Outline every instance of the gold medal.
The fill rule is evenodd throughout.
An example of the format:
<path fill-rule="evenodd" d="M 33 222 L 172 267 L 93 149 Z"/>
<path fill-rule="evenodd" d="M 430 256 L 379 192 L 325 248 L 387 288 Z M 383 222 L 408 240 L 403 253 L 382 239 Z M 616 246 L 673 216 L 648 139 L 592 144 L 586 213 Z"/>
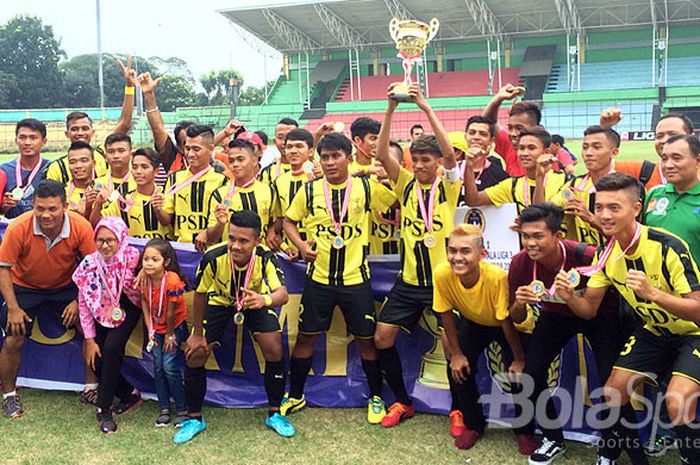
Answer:
<path fill-rule="evenodd" d="M 576 287 L 580 284 L 581 280 L 581 278 L 579 272 L 575 269 L 570 269 L 567 274 L 569 281 L 570 285 L 575 288 Z"/>
<path fill-rule="evenodd" d="M 394 238 L 399 239 L 401 238 L 401 230 L 397 228 L 394 232 Z"/>
<path fill-rule="evenodd" d="M 569 189 L 570 188 L 566 188 L 562 191 L 562 195 L 563 197 L 567 202 L 573 199 L 575 196 L 574 192 Z"/>
<path fill-rule="evenodd" d="M 302 168 L 303 172 L 307 174 L 313 174 L 314 165 L 313 162 L 309 161 L 307 161 L 303 163 Z"/>
<path fill-rule="evenodd" d="M 432 248 L 436 245 L 436 241 L 435 237 L 431 234 L 426 234 L 424 237 L 423 241 L 426 247 L 431 248 Z"/>
<path fill-rule="evenodd" d="M 227 198 L 225 199 L 224 199 L 222 203 L 225 207 L 229 208 L 231 205 L 231 200 Z"/>
<path fill-rule="evenodd" d="M 340 236 L 335 236 L 332 243 L 333 247 L 337 249 L 341 249 L 344 245 L 344 241 L 342 237 Z"/>
<path fill-rule="evenodd" d="M 237 311 L 234 315 L 233 320 L 235 324 L 239 326 L 243 324 L 245 320 L 245 317 L 242 311 Z"/>
<path fill-rule="evenodd" d="M 112 319 L 115 321 L 121 321 L 124 313 L 122 309 L 118 307 L 114 307 L 112 311 Z"/>
<path fill-rule="evenodd" d="M 539 280 L 534 280 L 530 283 L 530 287 L 533 292 L 539 297 L 543 296 L 544 295 L 546 291 L 545 286 L 543 282 Z"/>
<path fill-rule="evenodd" d="M 20 187 L 16 187 L 11 191 L 11 195 L 14 200 L 18 201 L 22 199 L 24 195 L 24 190 Z"/>

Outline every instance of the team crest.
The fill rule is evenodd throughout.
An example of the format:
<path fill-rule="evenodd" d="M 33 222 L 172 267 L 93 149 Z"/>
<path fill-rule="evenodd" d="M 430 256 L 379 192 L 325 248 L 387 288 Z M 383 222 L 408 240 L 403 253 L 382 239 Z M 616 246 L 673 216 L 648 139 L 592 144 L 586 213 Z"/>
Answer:
<path fill-rule="evenodd" d="M 657 202 L 655 198 L 653 199 L 651 199 L 648 204 L 647 207 L 646 213 L 650 213 L 655 207 Z"/>
<path fill-rule="evenodd" d="M 475 225 L 479 227 L 483 232 L 485 229 L 485 217 L 483 213 L 480 209 L 476 208 L 470 208 L 466 213 L 463 220 L 463 223 Z"/>
<path fill-rule="evenodd" d="M 654 214 L 661 215 L 665 214 L 665 212 L 669 204 L 669 202 L 668 198 L 660 198 L 656 203 L 654 209 Z"/>

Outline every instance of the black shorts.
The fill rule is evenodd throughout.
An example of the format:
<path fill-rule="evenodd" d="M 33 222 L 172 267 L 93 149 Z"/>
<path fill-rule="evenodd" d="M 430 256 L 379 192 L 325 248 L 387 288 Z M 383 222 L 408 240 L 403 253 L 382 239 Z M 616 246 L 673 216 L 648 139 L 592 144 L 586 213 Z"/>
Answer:
<path fill-rule="evenodd" d="M 307 278 L 305 283 L 301 301 L 300 312 L 299 332 L 306 334 L 318 334 L 329 330 L 335 307 L 338 306 L 342 312 L 349 331 L 354 337 L 363 339 L 372 338 L 374 334 L 376 322 L 374 300 L 371 287 L 369 282 L 355 285 L 339 286 L 330 286 L 321 284 Z"/>
<path fill-rule="evenodd" d="M 433 287 L 427 287 L 415 286 L 407 284 L 400 278 L 398 278 L 386 298 L 379 315 L 378 322 L 397 326 L 410 333 L 415 327 L 419 321 L 425 309 L 432 309 L 433 297 Z M 438 318 L 438 325 L 442 321 Z"/>
<path fill-rule="evenodd" d="M 235 307 L 225 306 L 219 306 L 207 304 L 205 309 L 204 322 L 203 326 L 206 340 L 211 344 L 219 344 L 226 328 L 226 327 L 234 325 L 233 320 L 234 313 L 236 312 Z M 276 332 L 281 331 L 278 315 L 273 308 L 262 308 L 257 310 L 249 309 L 243 309 L 244 319 L 243 325 L 253 335 L 261 333 Z"/>
<path fill-rule="evenodd" d="M 33 324 L 38 314 L 52 318 L 59 322 L 62 321 L 61 315 L 68 304 L 78 298 L 77 287 L 73 284 L 61 288 L 53 289 L 37 289 L 29 288 L 13 284 L 13 287 L 18 304 L 32 321 L 25 322 L 26 336 L 31 334 Z M 8 309 L 5 301 L 0 308 L 0 330 L 5 334 L 8 318 Z M 12 334 L 7 332 L 8 336 Z"/>
<path fill-rule="evenodd" d="M 700 336 L 686 335 L 658 336 L 643 328 L 638 328 L 632 334 L 623 348 L 618 359 L 615 363 L 614 368 L 637 373 L 645 375 L 652 384 L 658 385 L 660 380 L 670 371 L 672 375 L 678 375 L 693 380 L 700 385 L 700 358 L 693 353 L 700 353 Z"/>

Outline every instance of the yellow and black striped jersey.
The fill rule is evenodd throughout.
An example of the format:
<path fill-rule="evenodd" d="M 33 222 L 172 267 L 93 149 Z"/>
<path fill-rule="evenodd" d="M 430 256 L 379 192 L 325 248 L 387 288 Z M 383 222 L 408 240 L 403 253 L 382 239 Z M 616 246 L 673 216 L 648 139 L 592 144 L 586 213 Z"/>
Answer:
<path fill-rule="evenodd" d="M 683 240 L 665 230 L 643 226 L 638 244 L 632 255 L 626 255 L 615 261 L 622 252 L 620 245 L 616 242 L 609 259 L 604 268 L 592 275 L 586 286 L 593 288 L 612 286 L 618 291 L 642 320 L 646 329 L 658 336 L 679 335 L 700 335 L 700 326 L 696 323 L 678 318 L 657 304 L 640 298 L 626 284 L 627 270 L 637 270 L 645 273 L 652 286 L 662 291 L 679 297 L 689 293 L 700 290 L 699 273 L 697 266 L 692 258 L 687 245 Z M 594 264 L 599 259 L 597 255 Z"/>
<path fill-rule="evenodd" d="M 518 214 L 527 206 L 533 203 L 535 187 L 535 180 L 522 176 L 502 180 L 498 184 L 484 189 L 484 191 L 493 205 L 498 206 L 509 203 L 515 203 Z M 559 172 L 550 172 L 546 175 L 545 194 L 545 201 L 550 199 L 559 193 L 569 178 L 567 174 Z M 527 182 L 527 187 L 525 191 L 523 182 Z"/>
<path fill-rule="evenodd" d="M 431 234 L 435 245 L 429 248 L 425 241 L 430 237 L 419 208 L 415 176 L 405 168 L 401 168 L 397 181 L 391 185 L 400 204 L 401 214 L 401 279 L 409 285 L 431 287 L 433 268 L 439 264 L 446 261 L 446 245 L 448 236 L 453 227 L 454 218 L 461 187 L 461 180 L 448 181 L 443 177 L 439 178 L 438 186 L 435 194 L 432 230 Z M 425 202 L 428 209 L 431 185 L 419 185 Z"/>
<path fill-rule="evenodd" d="M 273 181 L 273 185 L 275 192 L 275 202 L 272 215 L 274 219 L 284 217 L 296 193 L 300 191 L 305 183 L 309 181 L 309 176 L 305 173 L 293 175 L 292 171 L 287 171 Z M 303 240 L 306 240 L 306 230 L 303 220 L 297 223 L 297 228 Z M 284 236 L 283 240 L 286 247 L 296 250 L 296 246 Z"/>
<path fill-rule="evenodd" d="M 260 173 L 260 181 L 266 184 L 271 185 L 283 174 L 291 171 L 291 164 L 287 163 L 282 163 L 281 159 L 277 158 L 274 162 L 262 169 Z"/>
<path fill-rule="evenodd" d="M 256 212 L 261 219 L 262 229 L 261 233 L 263 238 L 266 236 L 269 225 L 271 221 L 271 214 L 275 199 L 275 193 L 273 187 L 256 180 L 251 185 L 244 188 L 235 188 L 232 196 L 229 200 L 228 210 L 230 215 L 234 211 L 248 210 Z M 217 205 L 222 204 L 227 197 L 231 185 L 224 186 L 216 190 L 210 198 L 208 227 L 216 226 L 217 222 L 214 212 Z M 227 240 L 228 234 L 228 228 L 224 229 L 221 240 L 223 241 Z"/>
<path fill-rule="evenodd" d="M 112 177 L 110 181 L 109 171 L 108 173 L 95 179 L 94 184 L 95 188 L 104 188 L 110 192 L 115 189 L 124 197 L 136 190 L 137 185 L 133 177 L 130 173 L 127 179 L 125 180 L 121 178 Z"/>
<path fill-rule="evenodd" d="M 178 186 L 190 179 L 193 175 L 189 169 L 183 169 L 169 175 L 164 192 L 165 201 L 162 208 L 165 213 L 174 215 L 173 220 L 174 233 L 179 242 L 192 243 L 198 234 L 208 227 L 210 198 L 215 190 L 228 184 L 228 178 L 210 168 L 204 175 L 175 193 L 168 193 L 173 186 Z"/>
<path fill-rule="evenodd" d="M 44 179 L 50 179 L 58 181 L 67 186 L 72 179 L 72 175 L 69 169 L 68 156 L 64 155 L 55 160 L 49 164 L 44 172 Z M 93 151 L 94 170 L 95 177 L 105 176 L 109 171 L 109 167 L 104 156 L 105 150 L 103 145 L 98 145 Z"/>
<path fill-rule="evenodd" d="M 401 241 L 400 236 L 400 209 L 392 207 L 387 212 L 371 211 L 370 238 L 370 255 L 384 255 L 399 254 Z"/>
<path fill-rule="evenodd" d="M 351 176 L 340 185 L 328 184 L 334 218 L 341 223 L 340 230 L 341 246 L 333 245 L 338 235 L 328 210 L 324 189 L 324 178 L 309 182 L 296 194 L 285 215 L 294 222 L 303 221 L 307 231 L 307 235 L 316 242 L 316 259 L 308 265 L 307 274 L 314 281 L 324 285 L 339 286 L 360 284 L 369 281 L 369 269 L 366 258 L 369 247 L 369 234 L 370 212 L 374 210 L 385 211 L 397 201 L 392 192 L 382 185 L 368 178 Z M 351 188 L 346 215 L 340 219 L 341 209 L 348 184 Z"/>
<path fill-rule="evenodd" d="M 82 187 L 72 187 L 73 184 L 69 182 L 66 186 L 66 199 L 68 206 L 68 210 L 78 212 L 78 208 L 75 207 L 80 206 L 83 199 L 86 188 Z M 73 189 L 71 193 L 71 188 Z"/>
<path fill-rule="evenodd" d="M 136 191 L 125 197 L 127 203 L 124 207 L 131 203 L 127 211 L 121 211 L 118 200 L 113 202 L 108 200 L 104 203 L 101 212 L 101 216 L 120 216 L 128 228 L 128 236 L 133 237 L 151 239 L 158 238 L 172 241 L 176 239 L 171 225 L 163 226 L 159 221 L 154 208 L 150 202 L 151 196 L 142 194 Z"/>

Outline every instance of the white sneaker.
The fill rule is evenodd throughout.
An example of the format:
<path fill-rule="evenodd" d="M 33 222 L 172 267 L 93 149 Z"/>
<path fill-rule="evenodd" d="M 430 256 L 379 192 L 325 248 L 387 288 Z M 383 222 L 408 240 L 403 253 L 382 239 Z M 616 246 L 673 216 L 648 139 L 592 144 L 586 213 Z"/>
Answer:
<path fill-rule="evenodd" d="M 566 448 L 564 444 L 555 442 L 548 439 L 544 438 L 541 445 L 529 458 L 529 465 L 548 465 L 566 452 Z"/>
<path fill-rule="evenodd" d="M 596 465 L 617 465 L 617 461 L 616 460 L 612 460 L 602 456 L 598 456 L 597 458 Z"/>

